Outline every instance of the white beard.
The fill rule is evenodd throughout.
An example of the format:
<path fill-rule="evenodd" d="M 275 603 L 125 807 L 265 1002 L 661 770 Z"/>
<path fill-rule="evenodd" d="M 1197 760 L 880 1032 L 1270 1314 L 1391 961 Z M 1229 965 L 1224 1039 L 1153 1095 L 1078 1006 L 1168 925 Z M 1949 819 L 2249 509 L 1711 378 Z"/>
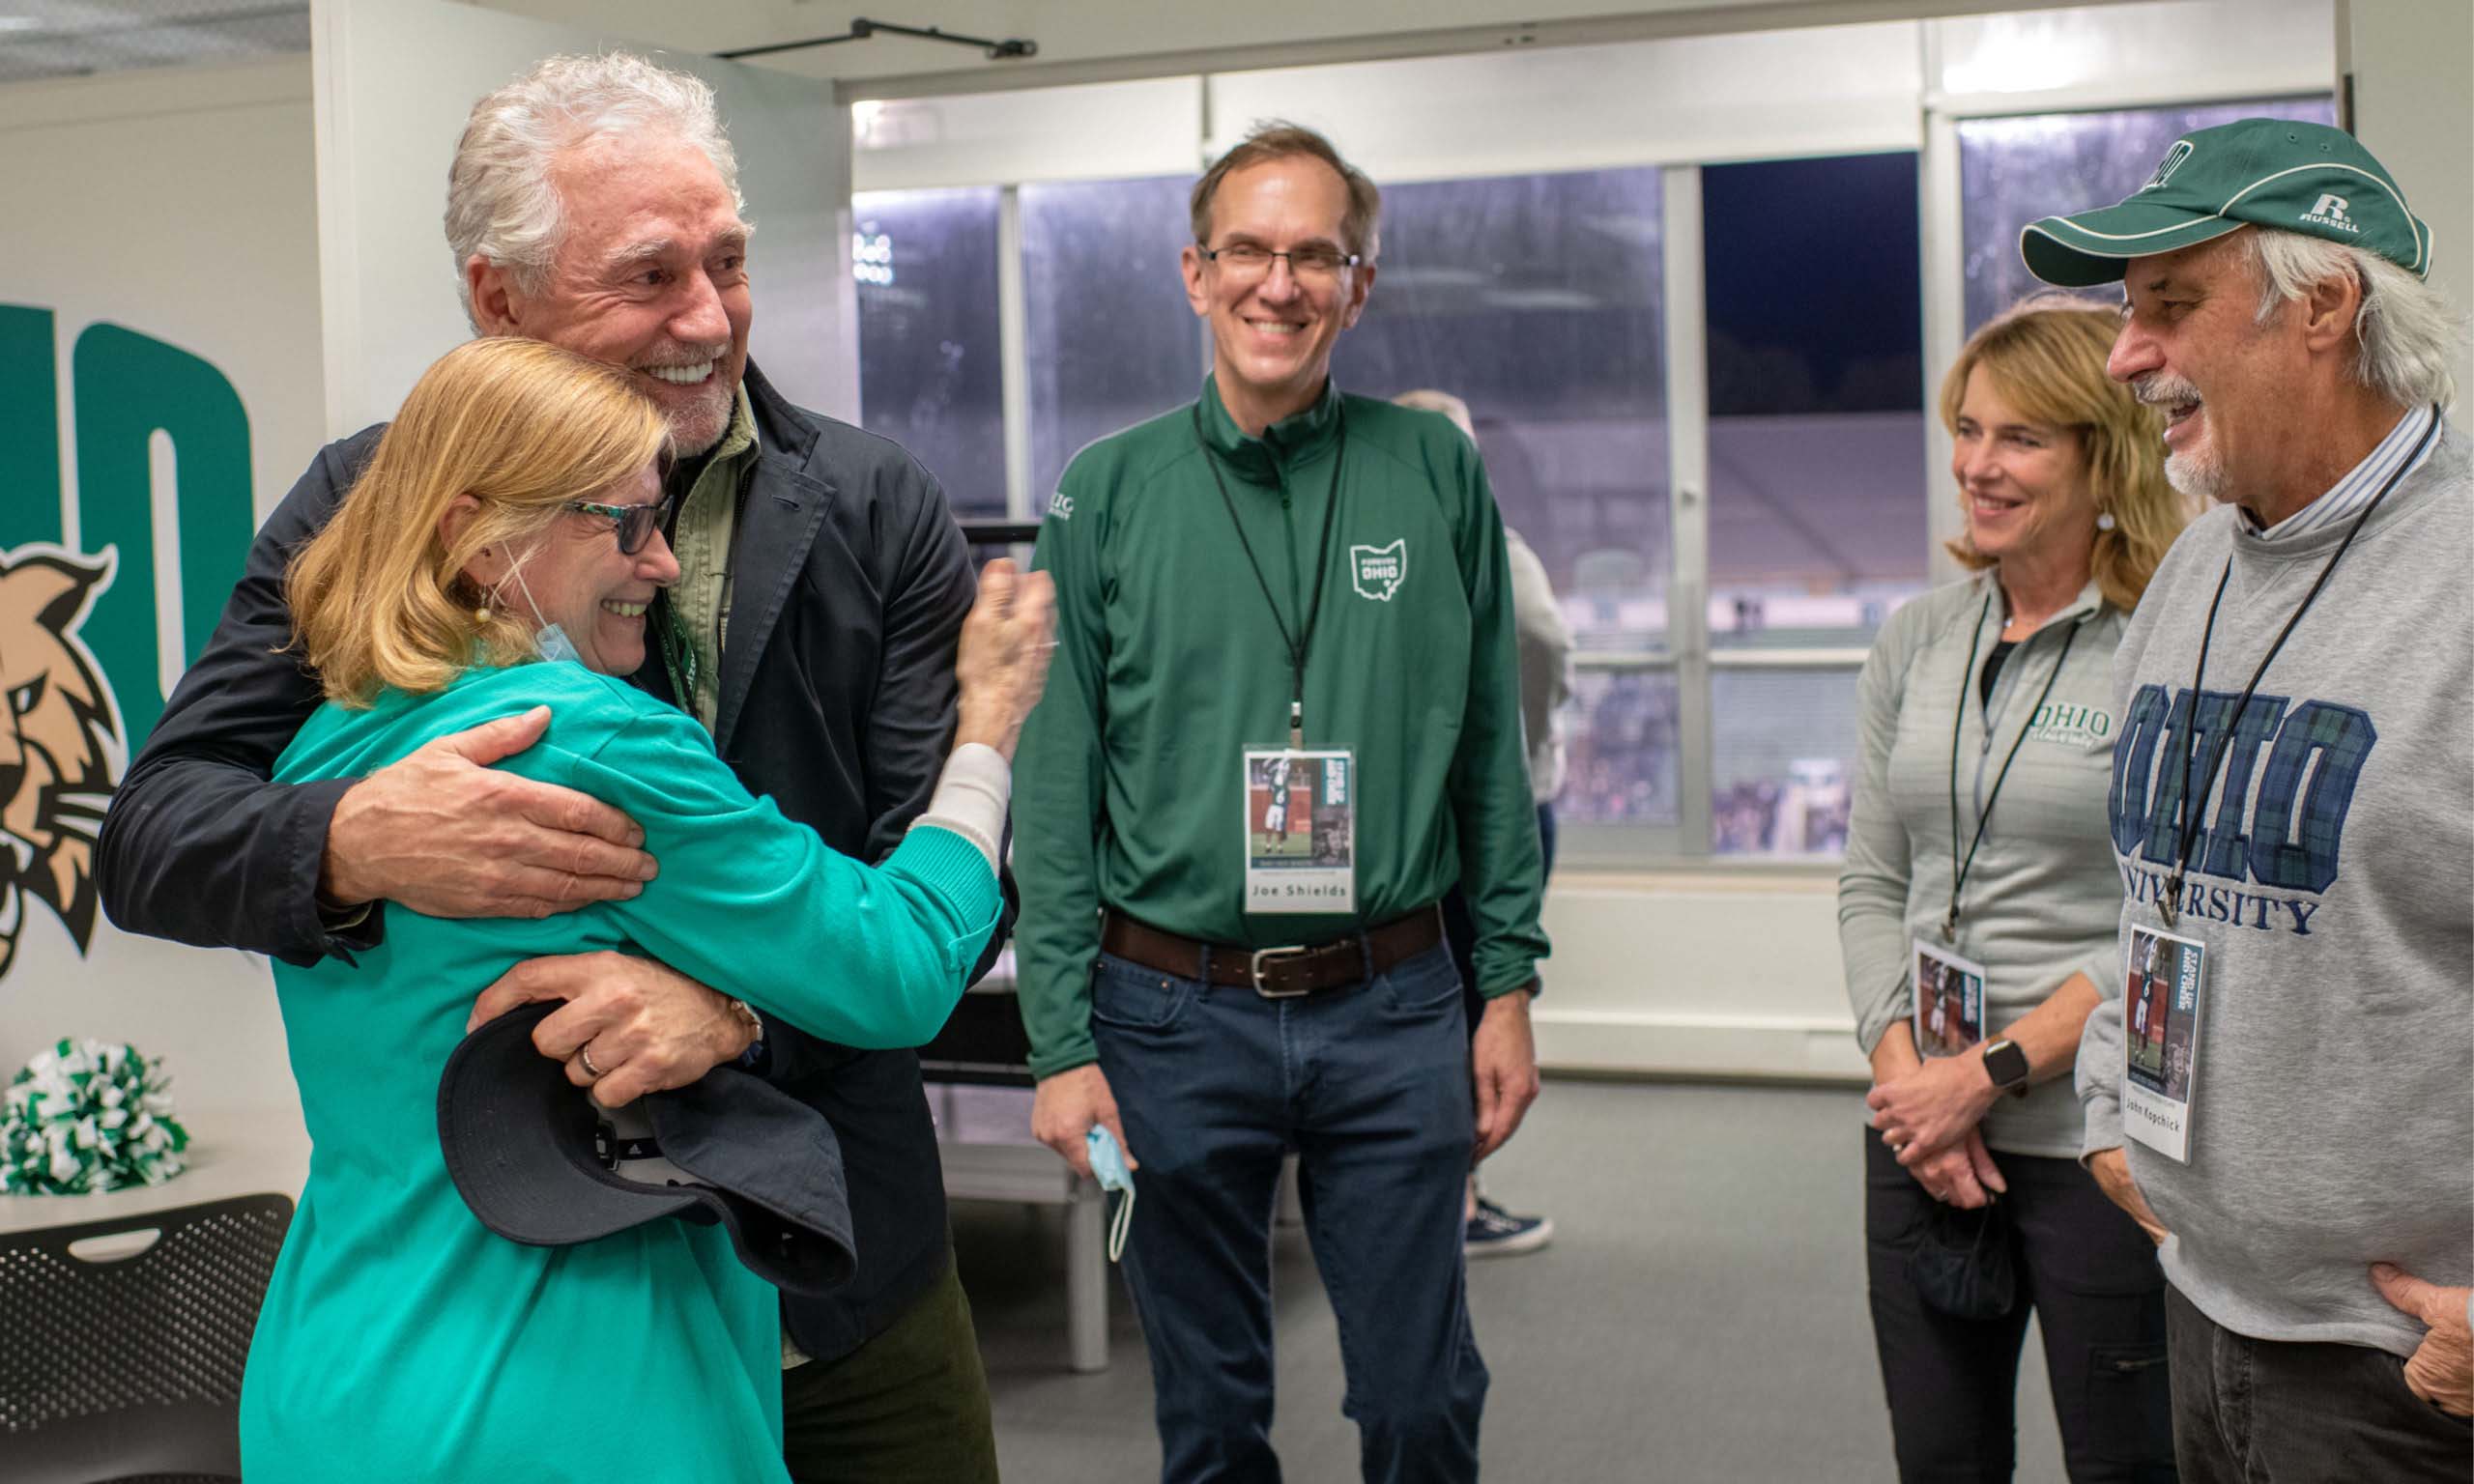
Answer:
<path fill-rule="evenodd" d="M 2224 500 L 2226 481 L 2222 462 L 2197 454 L 2172 453 L 2166 459 L 2164 471 L 2169 482 L 2176 491 L 2195 498 L 2213 502 Z"/>

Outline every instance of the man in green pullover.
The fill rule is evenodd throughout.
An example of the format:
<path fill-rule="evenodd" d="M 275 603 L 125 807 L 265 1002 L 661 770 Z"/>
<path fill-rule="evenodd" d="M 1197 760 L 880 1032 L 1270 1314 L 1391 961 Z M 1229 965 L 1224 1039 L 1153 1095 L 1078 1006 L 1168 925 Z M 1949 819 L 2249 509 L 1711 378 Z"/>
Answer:
<path fill-rule="evenodd" d="M 1309 1236 L 1336 1311 L 1366 1479 L 1474 1480 L 1485 1375 L 1466 1316 L 1461 1193 L 1466 1171 L 1512 1133 L 1538 1088 L 1528 1007 L 1546 944 L 1537 926 L 1543 873 L 1521 729 L 1513 615 L 1503 528 L 1474 446 L 1442 416 L 1338 392 L 1329 374 L 1334 342 L 1362 314 L 1375 275 L 1377 190 L 1317 133 L 1272 125 L 1231 150 L 1196 185 L 1183 277 L 1214 341 L 1214 369 L 1197 401 L 1090 445 L 1065 471 L 1039 540 L 1037 564 L 1057 582 L 1059 654 L 1021 746 L 1016 803 L 1021 996 L 1038 1082 L 1034 1131 L 1082 1172 L 1092 1128 L 1107 1128 L 1137 1167 L 1126 1270 L 1152 1358 L 1165 1480 L 1274 1479 L 1269 1229 L 1282 1154 L 1298 1152 Z M 1473 903 L 1482 1020 L 1471 1038 L 1435 904 L 1457 882 Z"/>

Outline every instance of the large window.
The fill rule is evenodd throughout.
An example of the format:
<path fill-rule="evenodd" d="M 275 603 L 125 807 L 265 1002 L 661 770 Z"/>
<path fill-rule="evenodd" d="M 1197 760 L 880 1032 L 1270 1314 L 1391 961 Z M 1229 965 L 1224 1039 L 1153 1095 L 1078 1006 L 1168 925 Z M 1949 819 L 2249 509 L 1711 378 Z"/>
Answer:
<path fill-rule="evenodd" d="M 1889 612 L 1926 585 L 1928 550 L 1917 157 L 1904 153 L 1711 166 L 1701 171 L 1709 398 L 1710 849 L 1723 856 L 1808 857 L 1843 850 L 1856 730 L 1852 700 L 1857 661 Z"/>
<path fill-rule="evenodd" d="M 2014 301 L 2043 287 L 2027 271 L 2018 249 L 2020 231 L 2032 220 L 2119 202 L 2144 182 L 2175 139 L 2193 131 L 2251 117 L 2277 117 L 2332 125 L 2337 121 L 2331 100 L 2312 97 L 2193 106 L 2063 113 L 1971 120 L 1959 124 L 1967 322 L 1971 330 Z"/>
<path fill-rule="evenodd" d="M 1573 696 L 1563 717 L 1568 735 L 1566 786 L 1557 803 L 1560 819 L 1568 824 L 1673 830 L 1680 822 L 1678 685 L 1673 672 L 1640 669 L 1585 668 L 1576 672 Z"/>
<path fill-rule="evenodd" d="M 997 275 L 998 192 L 993 189 L 873 192 L 853 197 L 853 264 L 858 301 L 862 424 L 900 442 L 940 480 L 958 516 L 1001 516 L 1007 512 Z"/>
<path fill-rule="evenodd" d="M 1183 293 L 1179 252 L 1192 237 L 1188 224 L 1189 179 L 1163 179 L 1023 186 L 1020 195 L 1032 463 L 1031 512 L 1042 512 L 1071 456 L 1088 442 L 1194 398 L 1205 366 L 1203 332 Z"/>
<path fill-rule="evenodd" d="M 1335 376 L 1349 388 L 1385 397 L 1422 386 L 1453 392 L 1468 403 L 1503 518 L 1539 553 L 1578 631 L 1596 647 L 1647 650 L 1663 642 L 1670 548 L 1662 370 L 1660 179 L 1655 169 L 1539 175 L 1404 185 L 1386 190 L 1379 279 L 1365 318 L 1339 344 Z"/>
<path fill-rule="evenodd" d="M 1865 645 L 1886 612 L 1925 584 L 1928 534 L 1924 504 L 1921 300 L 1915 157 L 1898 154 L 1713 166 L 1702 170 L 1709 391 L 1711 633 L 1713 646 L 1798 647 Z"/>

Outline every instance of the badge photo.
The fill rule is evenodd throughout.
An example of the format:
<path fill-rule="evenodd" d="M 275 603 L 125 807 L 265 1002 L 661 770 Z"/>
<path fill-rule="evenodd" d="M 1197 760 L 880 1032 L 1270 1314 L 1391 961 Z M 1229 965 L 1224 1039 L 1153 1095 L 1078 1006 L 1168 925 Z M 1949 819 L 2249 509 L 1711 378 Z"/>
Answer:
<path fill-rule="evenodd" d="M 1988 972 L 1980 965 L 1916 937 L 1911 944 L 1911 981 L 1914 1043 L 1919 1054 L 1927 1058 L 1953 1056 L 1971 1048 L 1984 1040 L 1984 998 Z"/>
<path fill-rule="evenodd" d="M 1354 798 L 1350 753 L 1346 750 L 1247 749 L 1243 770 L 1246 910 L 1250 913 L 1349 913 L 1354 911 Z"/>
<path fill-rule="evenodd" d="M 2125 1074 L 2122 1086 L 2122 1120 L 2125 1135 L 2177 1162 L 2187 1162 L 2192 1108 L 2197 1083 L 2198 1028 L 2203 1001 L 2204 948 L 2201 943 L 2145 927 L 2132 929 L 2124 981 L 2123 1018 Z"/>

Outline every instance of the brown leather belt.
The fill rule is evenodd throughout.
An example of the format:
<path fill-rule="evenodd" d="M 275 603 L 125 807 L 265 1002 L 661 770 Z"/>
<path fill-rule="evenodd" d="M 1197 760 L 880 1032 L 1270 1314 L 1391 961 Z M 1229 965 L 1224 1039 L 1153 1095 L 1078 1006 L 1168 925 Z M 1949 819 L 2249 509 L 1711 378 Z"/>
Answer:
<path fill-rule="evenodd" d="M 1294 998 L 1361 984 L 1444 941 L 1439 910 L 1432 905 L 1323 944 L 1259 949 L 1205 942 L 1160 929 L 1111 910 L 1105 914 L 1101 944 L 1102 951 L 1166 975 L 1223 985 L 1250 987 L 1265 998 Z"/>

